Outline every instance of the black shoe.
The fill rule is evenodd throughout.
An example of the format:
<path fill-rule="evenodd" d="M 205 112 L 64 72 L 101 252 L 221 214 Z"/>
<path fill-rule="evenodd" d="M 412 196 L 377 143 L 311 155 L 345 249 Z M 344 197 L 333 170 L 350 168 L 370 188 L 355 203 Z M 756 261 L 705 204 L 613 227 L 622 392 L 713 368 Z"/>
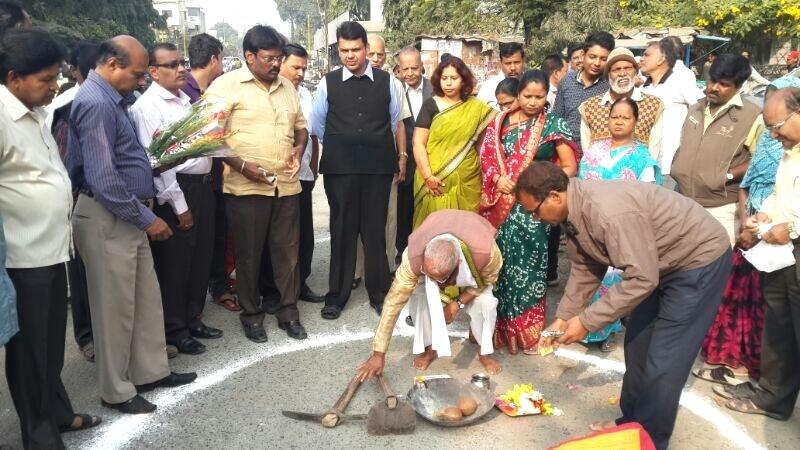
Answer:
<path fill-rule="evenodd" d="M 206 339 L 215 339 L 223 337 L 223 331 L 206 325 L 201 323 L 200 326 L 193 328 L 189 329 L 191 336 L 195 338 Z"/>
<path fill-rule="evenodd" d="M 253 342 L 258 343 L 263 343 L 268 341 L 267 335 L 263 325 L 259 324 L 250 324 L 248 325 L 243 325 L 244 331 L 246 337 Z"/>
<path fill-rule="evenodd" d="M 299 340 L 307 339 L 307 335 L 306 331 L 302 325 L 298 320 L 294 320 L 286 322 L 279 323 L 279 328 L 286 331 L 287 335 L 291 338 Z"/>
<path fill-rule="evenodd" d="M 157 407 L 139 395 L 137 395 L 125 402 L 114 404 L 101 400 L 102 406 L 127 414 L 142 414 L 151 413 L 155 411 Z"/>
<path fill-rule="evenodd" d="M 325 296 L 320 295 L 316 293 L 306 286 L 304 286 L 301 290 L 299 297 L 300 300 L 312 303 L 321 303 L 325 301 Z"/>
<path fill-rule="evenodd" d="M 376 303 L 370 302 L 370 307 L 374 309 L 379 316 L 382 314 L 383 303 L 377 304 L 379 303 Z"/>
<path fill-rule="evenodd" d="M 342 308 L 338 306 L 334 305 L 327 305 L 322 308 L 321 313 L 321 318 L 328 320 L 334 320 L 339 318 L 342 312 Z"/>
<path fill-rule="evenodd" d="M 176 387 L 194 382 L 198 376 L 195 372 L 185 373 L 180 373 L 172 372 L 167 376 L 154 382 L 136 386 L 137 392 L 142 393 L 149 392 L 157 388 L 163 388 Z"/>
<path fill-rule="evenodd" d="M 353 290 L 357 289 L 361 284 L 362 279 L 363 278 L 359 277 L 357 278 L 356 278 L 352 281 L 351 288 Z"/>
<path fill-rule="evenodd" d="M 186 337 L 174 345 L 178 350 L 179 354 L 180 353 L 191 355 L 198 355 L 203 353 L 207 350 L 206 346 L 192 337 Z"/>

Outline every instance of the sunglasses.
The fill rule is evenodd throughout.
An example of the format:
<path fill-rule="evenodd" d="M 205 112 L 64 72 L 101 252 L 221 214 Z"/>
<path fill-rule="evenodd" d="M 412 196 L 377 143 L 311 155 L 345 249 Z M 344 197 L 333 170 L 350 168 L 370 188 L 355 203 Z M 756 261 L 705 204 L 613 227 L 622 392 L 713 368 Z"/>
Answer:
<path fill-rule="evenodd" d="M 175 70 L 179 68 L 180 67 L 185 67 L 186 63 L 187 63 L 186 59 L 182 59 L 180 60 L 174 60 L 168 63 L 154 64 L 151 65 L 154 67 L 166 68 L 168 69 Z"/>

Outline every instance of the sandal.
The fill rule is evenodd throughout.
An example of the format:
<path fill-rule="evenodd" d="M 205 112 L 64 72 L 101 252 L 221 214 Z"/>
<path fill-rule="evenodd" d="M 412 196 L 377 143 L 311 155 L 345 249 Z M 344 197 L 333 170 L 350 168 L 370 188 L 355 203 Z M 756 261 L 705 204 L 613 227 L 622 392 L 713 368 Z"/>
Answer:
<path fill-rule="evenodd" d="M 227 292 L 215 298 L 211 301 L 218 305 L 223 307 L 232 312 L 238 312 L 242 310 L 242 307 L 238 303 L 237 299 L 229 292 Z"/>
<path fill-rule="evenodd" d="M 745 383 L 734 385 L 725 384 L 713 386 L 712 391 L 716 394 L 724 398 L 728 399 L 747 398 L 755 395 L 757 391 L 753 384 L 749 382 L 745 382 Z"/>
<path fill-rule="evenodd" d="M 734 398 L 725 402 L 725 407 L 735 411 L 747 414 L 763 415 L 777 420 L 784 421 L 788 420 L 790 417 L 767 411 L 759 407 L 749 398 Z"/>
<path fill-rule="evenodd" d="M 321 313 L 321 318 L 328 320 L 333 320 L 337 319 L 341 315 L 342 309 L 341 307 L 334 305 L 327 305 L 322 308 Z"/>
<path fill-rule="evenodd" d="M 70 425 L 63 425 L 59 426 L 59 431 L 62 433 L 78 431 L 87 429 L 92 428 L 98 425 L 102 422 L 102 418 L 97 416 L 92 416 L 85 414 L 75 414 L 73 421 Z M 80 418 L 80 425 L 74 425 L 76 419 Z"/>
<path fill-rule="evenodd" d="M 692 371 L 692 374 L 696 377 L 710 382 L 733 386 L 744 383 L 744 381 L 737 379 L 734 372 L 729 367 L 721 366 L 712 369 L 706 368 L 697 369 Z"/>
<path fill-rule="evenodd" d="M 601 352 L 606 353 L 610 353 L 616 350 L 617 348 L 617 343 L 613 338 L 609 337 L 609 338 L 602 342 L 601 341 L 600 348 Z"/>

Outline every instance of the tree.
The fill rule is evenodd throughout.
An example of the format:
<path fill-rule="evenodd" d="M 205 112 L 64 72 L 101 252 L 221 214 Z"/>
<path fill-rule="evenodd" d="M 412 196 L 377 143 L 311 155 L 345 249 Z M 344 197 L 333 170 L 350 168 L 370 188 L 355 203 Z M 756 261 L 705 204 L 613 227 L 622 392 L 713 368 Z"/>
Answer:
<path fill-rule="evenodd" d="M 164 28 L 166 24 L 153 7 L 151 0 L 22 0 L 21 3 L 32 16 L 37 24 L 52 31 L 67 44 L 83 39 L 103 40 L 119 34 L 129 34 L 135 37 L 146 46 L 152 45 L 155 41 L 154 29 Z"/>
<path fill-rule="evenodd" d="M 328 14 L 330 19 L 337 17 L 346 12 L 350 12 L 351 20 L 362 21 L 369 20 L 370 12 L 370 0 L 328 0 Z"/>
<path fill-rule="evenodd" d="M 313 42 L 309 42 L 307 30 L 310 19 L 312 30 L 319 28 L 322 24 L 322 19 L 316 0 L 276 0 L 277 8 L 282 20 L 289 22 L 291 27 L 290 40 L 293 42 L 303 43 L 307 48 L 313 47 Z"/>
<path fill-rule="evenodd" d="M 697 25 L 743 41 L 760 37 L 766 34 L 779 37 L 800 37 L 800 2 L 785 0 L 762 0 L 758 1 L 738 0 L 697 0 L 698 17 L 696 21 Z"/>
<path fill-rule="evenodd" d="M 225 54 L 231 56 L 242 54 L 242 46 L 238 31 L 229 24 L 225 22 L 220 22 L 211 27 L 211 30 L 215 31 L 218 39 L 223 43 Z"/>

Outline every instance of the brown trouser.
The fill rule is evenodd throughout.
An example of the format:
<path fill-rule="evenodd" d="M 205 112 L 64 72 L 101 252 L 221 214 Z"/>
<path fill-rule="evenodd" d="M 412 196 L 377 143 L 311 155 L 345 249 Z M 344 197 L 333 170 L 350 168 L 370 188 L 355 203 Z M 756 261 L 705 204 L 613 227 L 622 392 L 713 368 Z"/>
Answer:
<path fill-rule="evenodd" d="M 161 298 L 148 239 L 145 233 L 129 223 L 117 218 L 94 199 L 82 194 L 78 198 L 73 215 L 74 241 L 85 263 L 96 359 L 102 399 L 110 403 L 126 402 L 137 394 L 135 386 L 156 381 L 169 375 Z"/>
<path fill-rule="evenodd" d="M 275 285 L 281 296 L 281 307 L 275 315 L 280 323 L 299 319 L 297 304 L 299 292 L 299 194 L 284 197 L 256 195 L 237 196 L 225 194 L 225 207 L 233 240 L 234 260 L 236 269 L 237 291 L 240 304 L 243 310 L 239 318 L 243 324 L 262 324 L 265 314 L 260 307 L 259 278 L 262 253 L 266 241 L 268 243 L 273 270 Z"/>

